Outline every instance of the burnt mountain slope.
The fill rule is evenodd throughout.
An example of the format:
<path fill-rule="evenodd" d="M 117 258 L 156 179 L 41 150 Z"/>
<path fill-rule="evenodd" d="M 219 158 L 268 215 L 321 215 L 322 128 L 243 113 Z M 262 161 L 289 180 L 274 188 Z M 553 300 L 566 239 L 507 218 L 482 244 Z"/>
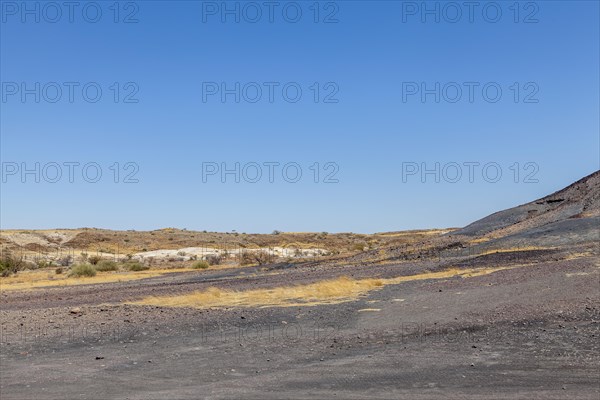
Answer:
<path fill-rule="evenodd" d="M 518 240 L 533 245 L 560 245 L 572 243 L 598 241 L 600 232 L 600 171 L 597 171 L 565 188 L 538 200 L 492 214 L 450 234 L 452 236 L 460 236 L 472 238 L 485 238 L 498 244 L 505 242 Z"/>

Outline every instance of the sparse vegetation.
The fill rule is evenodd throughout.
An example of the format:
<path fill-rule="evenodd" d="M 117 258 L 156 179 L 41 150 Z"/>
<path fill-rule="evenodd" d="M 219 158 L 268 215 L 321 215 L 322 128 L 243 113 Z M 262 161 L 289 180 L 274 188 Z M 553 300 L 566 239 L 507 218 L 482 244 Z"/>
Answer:
<path fill-rule="evenodd" d="M 26 266 L 22 258 L 23 257 L 18 257 L 14 256 L 9 252 L 4 252 L 0 258 L 0 275 L 4 277 L 14 274 L 21 270 Z"/>
<path fill-rule="evenodd" d="M 205 269 L 209 268 L 209 264 L 207 261 L 201 260 L 200 261 L 196 261 L 196 262 L 192 264 L 192 269 Z"/>
<path fill-rule="evenodd" d="M 35 264 L 37 268 L 48 268 L 53 266 L 53 262 L 50 260 L 43 259 L 39 259 L 35 261 Z"/>
<path fill-rule="evenodd" d="M 259 250 L 261 251 L 246 251 L 242 252 L 241 257 L 241 265 L 248 265 L 255 264 L 262 265 L 271 263 L 276 260 L 276 256 L 266 251 Z"/>
<path fill-rule="evenodd" d="M 193 307 L 197 308 L 214 307 L 227 307 L 234 305 L 239 307 L 285 305 L 297 305 L 328 304 L 344 302 L 353 299 L 384 286 L 387 282 L 381 279 L 370 279 L 354 280 L 347 277 L 340 277 L 334 279 L 321 281 L 305 285 L 275 287 L 275 288 L 238 291 L 230 291 L 212 287 L 204 291 L 173 296 L 149 297 L 131 304 L 156 305 L 171 307 Z"/>
<path fill-rule="evenodd" d="M 96 267 L 95 267 L 97 271 L 103 272 L 110 271 L 116 271 L 119 269 L 117 263 L 113 261 L 107 260 L 102 260 L 97 263 Z"/>
<path fill-rule="evenodd" d="M 69 272 L 69 277 L 92 277 L 96 276 L 97 272 L 95 268 L 90 264 L 79 264 L 72 267 L 70 273 Z"/>
<path fill-rule="evenodd" d="M 366 244 L 360 243 L 356 243 L 352 245 L 351 249 L 355 251 L 364 251 L 365 245 Z"/>
<path fill-rule="evenodd" d="M 73 262 L 73 257 L 69 255 L 62 257 L 57 260 L 57 263 L 61 266 L 65 267 L 69 267 Z"/>
<path fill-rule="evenodd" d="M 205 257 L 207 263 L 212 266 L 213 265 L 217 265 L 221 264 L 222 260 L 222 257 L 219 255 L 209 255 Z"/>
<path fill-rule="evenodd" d="M 128 262 L 124 264 L 123 265 L 124 269 L 131 271 L 142 271 L 147 270 L 150 268 L 138 262 Z"/>
<path fill-rule="evenodd" d="M 89 263 L 93 265 L 97 265 L 101 260 L 101 257 L 97 255 L 93 255 L 88 258 Z"/>

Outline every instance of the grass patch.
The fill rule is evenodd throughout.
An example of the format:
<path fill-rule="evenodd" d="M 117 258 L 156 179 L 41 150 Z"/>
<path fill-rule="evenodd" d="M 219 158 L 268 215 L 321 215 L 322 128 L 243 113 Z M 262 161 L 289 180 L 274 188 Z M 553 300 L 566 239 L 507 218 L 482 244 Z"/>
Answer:
<path fill-rule="evenodd" d="M 485 275 L 502 270 L 516 268 L 517 267 L 500 267 L 473 269 L 458 269 L 454 268 L 441 271 L 431 272 L 385 279 L 375 279 L 371 278 L 356 280 L 346 277 L 322 281 L 304 285 L 278 287 L 267 289 L 261 289 L 241 291 L 225 290 L 213 287 L 204 291 L 174 296 L 148 297 L 139 301 L 130 303 L 134 305 L 147 305 L 173 307 L 210 308 L 241 307 L 276 307 L 309 306 L 325 304 L 335 304 L 352 301 L 363 295 L 387 285 L 398 284 L 409 281 L 458 277 L 466 278 Z"/>
<path fill-rule="evenodd" d="M 1 291 L 28 290 L 40 289 L 52 286 L 71 286 L 123 282 L 148 278 L 159 276 L 169 273 L 180 273 L 189 272 L 189 268 L 180 268 L 178 269 L 153 269 L 145 271 L 132 272 L 128 271 L 120 271 L 113 273 L 100 273 L 93 277 L 69 277 L 67 273 L 56 274 L 55 271 L 42 270 L 26 271 L 21 271 L 18 275 L 14 275 L 7 277 L 0 277 L 0 281 Z"/>
<path fill-rule="evenodd" d="M 129 271 L 142 271 L 149 270 L 149 267 L 142 264 L 138 262 L 130 262 L 123 264 L 124 269 L 128 270 Z"/>
<path fill-rule="evenodd" d="M 208 269 L 209 267 L 209 263 L 206 261 L 200 260 L 202 261 L 198 261 L 192 264 L 191 268 L 194 269 Z"/>
<path fill-rule="evenodd" d="M 118 266 L 116 262 L 108 260 L 102 260 L 97 263 L 95 267 L 97 271 L 103 272 L 112 271 L 118 271 Z"/>
<path fill-rule="evenodd" d="M 345 277 L 303 285 L 242 291 L 233 291 L 216 288 L 210 288 L 205 291 L 178 296 L 152 297 L 147 298 L 133 304 L 153 305 L 175 307 L 189 307 L 200 308 L 237 306 L 242 307 L 261 306 L 265 307 L 272 306 L 294 306 L 324 304 L 333 304 L 351 299 L 383 285 L 382 281 L 378 279 L 355 280 Z"/>
<path fill-rule="evenodd" d="M 88 264 L 80 264 L 74 266 L 69 273 L 68 277 L 92 277 L 96 276 L 97 272 L 95 268 L 92 265 Z"/>

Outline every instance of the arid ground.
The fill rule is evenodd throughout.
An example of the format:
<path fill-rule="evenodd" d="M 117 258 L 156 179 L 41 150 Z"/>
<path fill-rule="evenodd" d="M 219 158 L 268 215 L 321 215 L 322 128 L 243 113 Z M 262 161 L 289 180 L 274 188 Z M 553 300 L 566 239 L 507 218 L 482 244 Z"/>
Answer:
<path fill-rule="evenodd" d="M 499 212 L 460 229 L 385 233 L 373 235 L 275 232 L 269 235 L 223 234 L 169 229 L 151 232 L 117 232 L 93 229 L 37 231 L 2 231 L 0 244 L 12 267 L 6 265 L 0 283 L 0 399 L 240 399 L 598 399 L 600 395 L 600 172 L 596 172 L 563 190 L 527 204 Z M 88 265 L 96 276 L 76 276 L 78 265 Z M 112 262 L 112 270 L 97 271 L 103 260 Z M 191 267 L 210 257 L 212 262 L 195 269 Z"/>

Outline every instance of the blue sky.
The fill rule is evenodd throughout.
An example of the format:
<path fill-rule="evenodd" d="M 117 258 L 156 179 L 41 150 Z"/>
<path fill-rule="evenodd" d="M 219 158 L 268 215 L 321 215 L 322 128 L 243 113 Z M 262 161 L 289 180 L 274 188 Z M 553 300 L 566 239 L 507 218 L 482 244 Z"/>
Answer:
<path fill-rule="evenodd" d="M 273 8 L 273 21 L 262 2 L 227 2 L 228 10 L 239 9 L 239 22 L 217 2 L 185 1 L 120 2 L 117 15 L 113 1 L 81 2 L 70 18 L 68 9 L 57 11 L 45 2 L 9 2 L 2 0 L 0 51 L 2 188 L 0 208 L 2 228 L 96 227 L 139 230 L 175 227 L 199 230 L 253 232 L 289 231 L 370 232 L 465 225 L 492 212 L 534 200 L 599 169 L 599 2 L 584 1 L 506 2 L 481 2 L 472 15 L 462 6 L 460 17 L 453 6 L 464 2 L 427 2 L 426 7 L 439 13 L 421 15 L 421 2 L 381 1 L 282 2 Z M 207 165 L 230 168 L 240 165 L 239 184 L 233 174 L 204 176 Z M 420 174 L 422 166 L 433 170 L 438 162 L 440 176 Z M 234 92 L 238 82 L 239 103 L 232 92 L 221 98 L 221 85 Z M 466 163 L 479 163 L 470 182 Z M 438 83 L 440 91 L 421 97 L 422 84 L 433 93 Z M 264 163 L 275 163 L 273 182 Z M 403 170 L 417 165 L 419 172 L 403 176 Z M 257 165 L 261 167 L 262 177 L 253 183 Z M 72 163 L 74 174 L 70 182 L 67 163 Z M 461 179 L 455 179 L 456 164 L 462 169 Z M 292 183 L 298 167 L 303 175 Z M 303 95 L 294 103 L 297 87 Z M 93 183 L 98 167 L 103 174 Z M 56 164 L 63 174 L 56 179 Z M 503 176 L 494 179 L 498 167 Z"/>

